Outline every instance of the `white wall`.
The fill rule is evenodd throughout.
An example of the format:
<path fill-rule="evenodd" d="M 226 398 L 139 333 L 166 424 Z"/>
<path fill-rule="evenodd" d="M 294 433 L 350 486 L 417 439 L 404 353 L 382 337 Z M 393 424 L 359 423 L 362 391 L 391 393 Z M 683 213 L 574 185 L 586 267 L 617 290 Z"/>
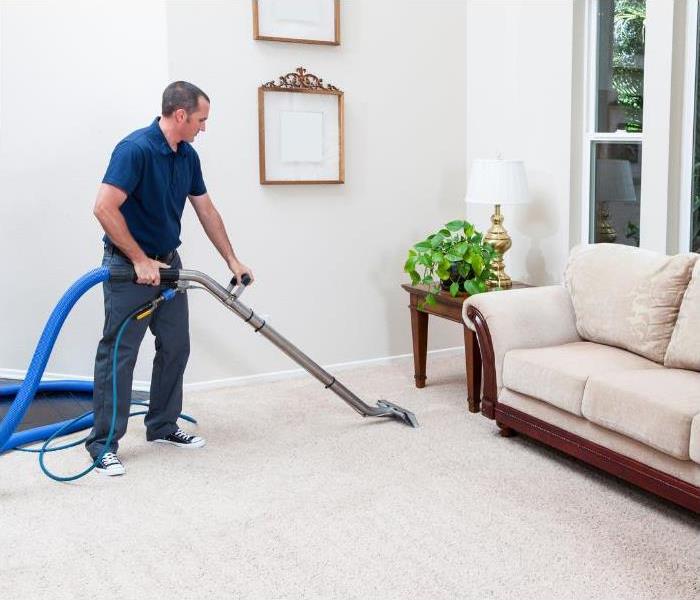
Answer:
<path fill-rule="evenodd" d="M 397 20 L 395 4 L 389 0 L 342 2 L 342 46 L 332 47 L 253 41 L 248 2 L 179 2 L 168 7 L 170 76 L 196 81 L 213 99 L 208 131 L 198 143 L 208 188 L 222 213 L 239 256 L 256 271 L 257 282 L 246 298 L 257 310 L 271 314 L 271 324 L 318 361 L 327 364 L 401 354 L 411 351 L 407 296 L 398 284 L 406 279 L 402 267 L 408 246 L 447 220 L 464 214 L 461 199 L 464 192 L 465 6 L 458 2 L 408 2 Z M 257 86 L 302 66 L 345 91 L 346 184 L 337 186 L 260 186 L 258 181 Z M 192 298 L 193 351 L 190 371 L 205 379 L 287 369 L 296 365 L 227 314 L 212 308 L 208 298 Z M 189 263 L 224 277 L 224 269 L 189 210 L 184 223 L 184 255 Z M 461 333 L 451 324 L 436 322 L 431 330 L 431 348 L 461 345 Z M 207 44 L 185 44 L 194 31 L 206 31 Z"/>
<path fill-rule="evenodd" d="M 167 77 L 165 2 L 84 2 L 1 2 L 1 50 L 0 209 L 0 272 L 4 288 L 0 298 L 0 369 L 26 370 L 50 311 L 68 286 L 82 274 L 98 265 L 101 257 L 101 229 L 91 213 L 95 195 L 114 144 L 129 131 L 152 119 Z M 101 330 L 103 313 L 101 291 L 96 287 L 79 303 L 69 317 L 48 366 L 48 372 L 91 377 L 96 346 Z"/>
<path fill-rule="evenodd" d="M 511 235 L 513 247 L 505 256 L 507 271 L 513 279 L 535 284 L 560 282 L 570 244 L 570 211 L 572 164 L 572 89 L 574 0 L 469 0 L 467 6 L 467 159 L 469 163 L 478 158 L 523 159 L 526 168 L 532 201 L 528 206 L 502 207 L 505 217 L 504 225 Z M 468 217 L 481 229 L 488 229 L 492 206 L 468 205 Z"/>
<path fill-rule="evenodd" d="M 225 220 L 239 256 L 255 270 L 257 282 L 245 297 L 259 312 L 271 315 L 271 324 L 323 365 L 410 353 L 410 328 L 402 267 L 408 247 L 441 224 L 464 215 L 466 99 L 466 4 L 449 0 L 402 3 L 399 19 L 396 4 L 389 0 L 342 1 L 342 46 L 332 47 L 253 41 L 250 1 L 229 2 L 105 3 L 2 4 L 2 134 L 0 140 L 1 229 L 0 252 L 14 259 L 3 261 L 2 276 L 13 288 L 0 299 L 0 368 L 21 370 L 27 366 L 47 314 L 67 285 L 98 262 L 100 233 L 91 213 L 95 192 L 115 141 L 133 129 L 148 124 L 159 109 L 159 93 L 169 80 L 188 79 L 202 87 L 213 99 L 208 131 L 197 139 L 207 185 Z M 258 181 L 257 86 L 301 65 L 346 91 L 346 185 L 260 187 Z M 296 368 L 290 361 L 201 291 L 191 295 L 192 356 L 185 381 L 202 382 Z M 102 320 L 99 292 L 93 291 L 70 318 L 48 371 L 89 376 Z M 226 280 L 226 270 L 188 208 L 184 217 L 182 255 L 188 266 Z M 462 345 L 461 331 L 453 324 L 436 320 L 431 326 L 430 349 Z M 134 372 L 137 380 L 149 379 L 149 342 Z"/>

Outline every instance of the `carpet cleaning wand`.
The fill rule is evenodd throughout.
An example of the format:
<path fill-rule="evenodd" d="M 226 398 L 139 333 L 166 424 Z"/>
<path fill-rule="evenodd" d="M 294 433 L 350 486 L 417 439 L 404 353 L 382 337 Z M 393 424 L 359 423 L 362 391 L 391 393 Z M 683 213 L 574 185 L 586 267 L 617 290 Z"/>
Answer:
<path fill-rule="evenodd" d="M 224 288 L 209 276 L 198 271 L 190 270 L 164 269 L 159 271 L 162 284 L 171 283 L 183 291 L 191 287 L 191 283 L 199 284 L 216 298 L 226 307 L 250 325 L 256 333 L 260 333 L 283 352 L 364 417 L 382 417 L 393 418 L 413 427 L 417 427 L 418 423 L 413 413 L 386 400 L 379 400 L 375 406 L 368 405 L 340 382 L 275 330 L 251 309 L 244 304 L 239 299 L 246 287 L 250 282 L 250 278 L 245 274 L 240 283 L 233 277 L 228 288 Z M 116 281 L 136 281 L 135 270 L 130 267 L 110 267 L 110 279 Z"/>

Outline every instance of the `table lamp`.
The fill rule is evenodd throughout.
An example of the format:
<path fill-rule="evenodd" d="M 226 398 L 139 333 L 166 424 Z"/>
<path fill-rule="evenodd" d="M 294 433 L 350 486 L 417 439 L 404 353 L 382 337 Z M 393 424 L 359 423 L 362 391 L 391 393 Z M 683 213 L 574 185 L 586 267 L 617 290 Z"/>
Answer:
<path fill-rule="evenodd" d="M 511 278 L 506 274 L 503 256 L 512 244 L 511 238 L 502 224 L 504 220 L 500 210 L 501 204 L 521 204 L 529 202 L 526 176 L 523 162 L 516 160 L 494 160 L 478 159 L 473 162 L 467 188 L 465 203 L 491 204 L 495 205 L 495 211 L 491 218 L 491 226 L 483 239 L 489 243 L 500 253 L 499 258 L 492 263 L 492 275 L 486 286 L 491 289 L 498 287 L 507 289 L 512 286 Z"/>
<path fill-rule="evenodd" d="M 614 202 L 633 203 L 637 201 L 630 161 L 621 159 L 598 158 L 595 163 L 595 197 L 598 210 L 596 215 L 595 242 L 615 242 L 618 234 L 610 221 L 610 213 L 608 207 L 608 202 Z"/>

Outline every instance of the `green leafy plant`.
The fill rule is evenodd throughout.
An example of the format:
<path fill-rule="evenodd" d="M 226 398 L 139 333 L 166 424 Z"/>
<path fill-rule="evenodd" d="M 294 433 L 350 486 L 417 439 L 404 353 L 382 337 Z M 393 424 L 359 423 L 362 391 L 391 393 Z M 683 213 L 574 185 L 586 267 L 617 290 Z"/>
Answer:
<path fill-rule="evenodd" d="M 695 163 L 693 170 L 693 191 L 691 209 L 691 244 L 690 249 L 694 252 L 700 252 L 700 163 Z M 700 156 L 700 113 L 695 118 L 695 147 L 694 151 L 696 161 Z"/>
<path fill-rule="evenodd" d="M 626 239 L 631 239 L 638 248 L 639 245 L 640 233 L 639 226 L 632 222 L 633 221 L 628 221 L 627 225 L 627 229 L 625 235 Z"/>
<path fill-rule="evenodd" d="M 697 192 L 693 197 L 692 214 L 691 248 L 693 252 L 700 252 L 700 196 Z"/>
<path fill-rule="evenodd" d="M 430 286 L 425 302 L 433 306 L 436 302 L 436 295 L 441 289 L 448 290 L 454 298 L 461 290 L 473 295 L 487 290 L 486 282 L 491 276 L 491 266 L 498 253 L 491 244 L 484 241 L 483 234 L 477 231 L 471 223 L 461 220 L 456 220 L 448 223 L 438 231 L 412 246 L 409 250 L 403 270 L 409 274 L 413 285 L 420 283 Z"/>

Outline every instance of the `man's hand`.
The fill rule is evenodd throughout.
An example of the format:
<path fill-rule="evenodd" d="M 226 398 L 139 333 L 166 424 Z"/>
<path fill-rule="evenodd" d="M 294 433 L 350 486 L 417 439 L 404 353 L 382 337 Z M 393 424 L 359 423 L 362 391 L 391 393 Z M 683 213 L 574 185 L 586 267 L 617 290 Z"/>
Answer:
<path fill-rule="evenodd" d="M 235 276 L 238 282 L 242 284 L 242 279 L 244 274 L 248 274 L 250 278 L 250 283 L 249 285 L 253 283 L 254 277 L 252 271 L 245 265 L 236 260 L 237 259 L 232 259 L 227 263 L 231 271 Z"/>
<path fill-rule="evenodd" d="M 170 265 L 146 257 L 145 259 L 134 263 L 134 267 L 137 277 L 137 282 L 135 283 L 155 286 L 160 286 L 160 277 L 159 268 L 170 268 Z"/>

